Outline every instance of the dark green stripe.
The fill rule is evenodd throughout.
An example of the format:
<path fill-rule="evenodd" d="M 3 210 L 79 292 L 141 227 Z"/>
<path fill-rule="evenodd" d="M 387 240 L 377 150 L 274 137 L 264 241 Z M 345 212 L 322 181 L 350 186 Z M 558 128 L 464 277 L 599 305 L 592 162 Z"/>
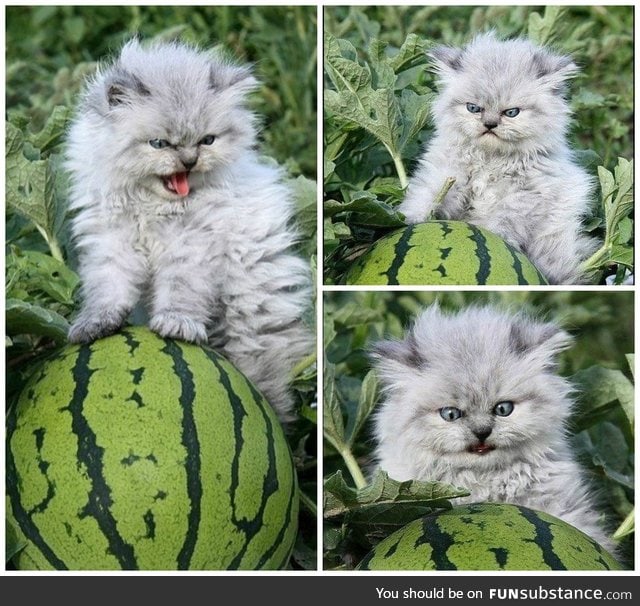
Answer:
<path fill-rule="evenodd" d="M 403 537 L 399 536 L 395 542 L 386 550 L 384 554 L 381 554 L 375 549 L 366 554 L 358 566 L 358 570 L 371 570 L 369 566 L 372 559 L 381 557 L 384 560 L 393 556 L 396 552 Z M 374 569 L 379 570 L 392 569 L 388 567 L 377 564 Z"/>
<path fill-rule="evenodd" d="M 254 519 L 237 519 L 236 514 L 236 494 L 240 480 L 239 475 L 239 465 L 244 443 L 242 437 L 242 418 L 247 416 L 243 403 L 233 389 L 228 373 L 220 363 L 218 356 L 213 352 L 206 350 L 207 355 L 217 368 L 220 375 L 220 381 L 229 397 L 234 416 L 235 452 L 232 467 L 232 478 L 230 490 L 232 505 L 232 521 L 245 536 L 243 547 L 226 568 L 230 570 L 239 569 L 251 541 L 260 531 L 264 525 L 263 518 L 267 502 L 272 494 L 278 490 L 279 486 L 276 463 L 272 424 L 263 411 L 263 415 L 267 419 L 266 424 L 268 452 L 268 469 L 263 481 L 263 485 L 261 493 L 261 502 Z M 255 397 L 257 392 L 253 391 Z"/>
<path fill-rule="evenodd" d="M 402 235 L 394 247 L 394 254 L 392 263 L 388 270 L 381 275 L 387 276 L 387 284 L 392 285 L 398 285 L 398 273 L 405 260 L 407 254 L 413 246 L 409 244 L 411 238 L 414 232 L 415 227 L 412 225 L 405 229 Z"/>
<path fill-rule="evenodd" d="M 443 240 L 446 240 L 446 236 L 453 232 L 453 230 L 450 226 L 449 222 L 447 221 L 437 221 L 437 222 L 440 226 L 443 236 Z"/>
<path fill-rule="evenodd" d="M 47 493 L 44 500 L 30 510 L 29 515 L 36 513 L 41 513 L 45 511 L 49 503 L 55 495 L 54 485 L 47 474 L 50 464 L 43 458 L 42 449 L 46 432 L 45 428 L 40 428 L 33 431 L 33 434 L 36 439 L 36 443 L 38 467 L 42 475 L 46 479 L 47 485 Z"/>
<path fill-rule="evenodd" d="M 232 521 L 236 526 L 240 526 L 242 531 L 245 532 L 236 519 L 236 495 L 239 483 L 239 471 L 240 457 L 244 444 L 242 433 L 242 418 L 247 415 L 241 400 L 234 391 L 230 383 L 229 377 L 225 370 L 220 363 L 218 355 L 209 350 L 205 350 L 208 357 L 216 367 L 220 376 L 220 381 L 228 395 L 233 416 L 234 438 L 235 451 L 232 462 L 231 476 L 230 495 L 232 510 Z M 248 542 L 246 539 L 243 544 L 243 548 L 241 552 L 226 569 L 238 569 L 238 561 L 244 554 L 248 546 Z"/>
<path fill-rule="evenodd" d="M 17 427 L 17 406 L 11 406 L 7 418 L 6 463 L 6 491 L 9 497 L 13 516 L 20 529 L 27 541 L 37 547 L 52 567 L 57 570 L 68 570 L 67 566 L 53 551 L 43 539 L 38 528 L 32 519 L 31 514 L 26 512 L 21 503 L 19 485 L 25 480 L 19 477 L 12 451 L 10 446 L 13 435 Z"/>
<path fill-rule="evenodd" d="M 136 349 L 140 346 L 140 342 L 138 341 L 130 328 L 122 329 L 120 334 L 125 338 L 126 345 L 129 347 L 129 354 L 132 358 Z"/>
<path fill-rule="evenodd" d="M 436 570 L 456 570 L 458 567 L 449 560 L 447 554 L 448 549 L 454 544 L 454 539 L 450 534 L 442 531 L 438 523 L 438 515 L 427 515 L 422 518 L 422 536 L 415 541 L 414 549 L 425 543 L 429 544 L 432 550 L 431 559 L 434 562 Z"/>
<path fill-rule="evenodd" d="M 286 534 L 292 523 L 293 508 L 297 495 L 296 471 L 293 462 L 293 456 L 289 457 L 292 487 L 287 506 L 285 520 L 271 546 L 263 555 L 258 564 L 257 568 L 262 568 L 269 560 L 281 545 L 284 541 Z M 271 494 L 275 493 L 279 487 L 275 450 L 274 425 L 272 419 L 267 413 L 263 396 L 256 390 L 252 384 L 249 384 L 255 401 L 257 406 L 261 412 L 267 431 L 269 452 L 268 457 L 270 464 L 268 472 L 269 475 L 273 474 L 275 478 L 274 488 Z M 283 555 L 283 560 L 278 563 L 278 568 L 282 568 L 289 559 L 290 553 Z M 264 501 L 265 507 L 269 494 Z"/>
<path fill-rule="evenodd" d="M 508 245 L 506 245 L 506 249 L 508 250 L 511 255 L 513 262 L 512 267 L 516 273 L 517 277 L 517 285 L 527 285 L 528 283 L 522 272 L 522 264 L 517 253 L 515 249 Z"/>
<path fill-rule="evenodd" d="M 91 483 L 91 488 L 88 495 L 88 501 L 80 513 L 81 518 L 88 516 L 93 516 L 109 544 L 109 550 L 117 559 L 123 569 L 134 570 L 138 568 L 134 550 L 118 533 L 116 522 L 110 510 L 112 502 L 110 489 L 103 476 L 103 449 L 97 445 L 96 436 L 85 417 L 83 408 L 88 394 L 90 376 L 94 372 L 89 367 L 92 346 L 84 345 L 79 348 L 77 360 L 72 372 L 75 384 L 72 400 L 68 408 L 72 416 L 72 429 L 78 440 L 77 451 L 78 467 L 84 466 Z"/>
<path fill-rule="evenodd" d="M 534 526 L 535 532 L 535 537 L 533 541 L 541 550 L 544 562 L 551 570 L 567 570 L 566 566 L 562 562 L 553 549 L 553 534 L 550 527 L 550 523 L 543 520 L 534 512 L 526 508 L 517 506 L 518 509 L 522 516 Z"/>
<path fill-rule="evenodd" d="M 473 234 L 468 238 L 476 244 L 476 257 L 479 263 L 479 268 L 476 274 L 476 284 L 483 285 L 486 283 L 491 271 L 491 256 L 486 243 L 486 238 L 479 229 L 472 225 L 467 225 Z"/>
<path fill-rule="evenodd" d="M 357 568 L 359 570 L 370 570 L 369 565 L 370 562 L 373 558 L 375 556 L 375 552 L 372 550 L 364 556 Z"/>
<path fill-rule="evenodd" d="M 495 548 L 489 548 L 489 551 L 493 552 L 495 557 L 496 562 L 501 569 L 504 569 L 508 561 L 508 557 L 509 553 L 507 549 L 499 547 Z"/>
<path fill-rule="evenodd" d="M 165 346 L 161 351 L 171 356 L 175 373 L 181 379 L 181 391 L 179 400 L 182 411 L 182 443 L 186 452 L 185 470 L 187 485 L 187 493 L 190 504 L 186 535 L 177 559 L 178 570 L 188 570 L 190 565 L 197 541 L 201 520 L 201 505 L 203 489 L 201 483 L 201 472 L 200 449 L 193 409 L 195 396 L 195 391 L 193 375 L 183 356 L 182 351 L 175 341 L 166 339 Z"/>

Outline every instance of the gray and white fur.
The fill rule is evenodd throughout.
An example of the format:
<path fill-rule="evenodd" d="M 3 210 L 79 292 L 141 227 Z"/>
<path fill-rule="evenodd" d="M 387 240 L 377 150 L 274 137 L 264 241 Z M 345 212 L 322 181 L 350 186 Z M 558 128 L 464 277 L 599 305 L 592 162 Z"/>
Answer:
<path fill-rule="evenodd" d="M 470 496 L 455 500 L 456 504 L 479 502 L 506 502 L 544 511 L 577 527 L 607 549 L 614 551 L 614 545 L 603 528 L 585 474 L 574 458 L 565 427 L 572 414 L 572 385 L 556 373 L 556 356 L 571 344 L 571 336 L 553 323 L 536 320 L 521 313 L 513 314 L 490 307 L 470 307 L 456 314 L 444 313 L 434 304 L 420 315 L 404 340 L 379 342 L 374 349 L 375 366 L 384 389 L 383 398 L 375 417 L 376 460 L 379 467 L 396 480 L 441 481 L 470 491 Z"/>
<path fill-rule="evenodd" d="M 313 338 L 301 319 L 312 300 L 308 265 L 290 251 L 298 235 L 292 226 L 293 200 L 279 169 L 260 160 L 256 149 L 256 118 L 246 106 L 246 95 L 258 85 L 249 68 L 179 43 L 143 45 L 131 40 L 112 65 L 104 66 L 87 86 L 68 136 L 66 165 L 71 175 L 72 236 L 78 253 L 83 305 L 68 335 L 71 342 L 89 342 L 117 331 L 141 298 L 147 304 L 150 328 L 162 336 L 208 344 L 220 350 L 259 387 L 283 421 L 291 418 L 292 399 L 288 387 L 292 366 L 311 350 Z"/>
<path fill-rule="evenodd" d="M 579 265 L 598 247 L 597 241 L 584 233 L 583 222 L 589 211 L 593 182 L 589 175 L 576 164 L 566 139 L 571 110 L 564 96 L 566 82 L 579 70 L 570 57 L 555 54 L 524 39 L 500 41 L 491 33 L 478 36 L 464 48 L 437 46 L 430 53 L 439 80 L 439 92 L 432 109 L 436 131 L 410 180 L 405 199 L 399 208 L 409 223 L 418 223 L 432 218 L 462 220 L 490 230 L 524 253 L 553 284 L 581 283 L 586 279 Z M 447 178 L 455 178 L 455 183 L 441 203 L 434 207 L 434 203 Z"/>

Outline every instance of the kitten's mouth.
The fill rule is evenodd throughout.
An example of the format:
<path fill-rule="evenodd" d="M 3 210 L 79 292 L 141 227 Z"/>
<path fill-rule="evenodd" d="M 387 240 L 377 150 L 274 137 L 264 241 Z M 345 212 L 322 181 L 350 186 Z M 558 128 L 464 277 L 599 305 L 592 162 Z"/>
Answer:
<path fill-rule="evenodd" d="M 484 443 L 481 443 L 470 446 L 467 451 L 476 454 L 483 455 L 495 449 L 495 447 Z"/>
<path fill-rule="evenodd" d="M 168 176 L 162 176 L 161 178 L 166 189 L 171 192 L 180 196 L 184 197 L 188 195 L 190 190 L 188 179 L 189 172 L 179 172 Z"/>

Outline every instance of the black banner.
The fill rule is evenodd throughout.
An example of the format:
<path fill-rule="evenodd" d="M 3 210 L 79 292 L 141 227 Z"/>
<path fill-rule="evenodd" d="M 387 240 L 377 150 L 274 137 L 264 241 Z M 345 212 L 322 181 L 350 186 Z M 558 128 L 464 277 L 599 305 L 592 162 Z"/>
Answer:
<path fill-rule="evenodd" d="M 576 576 L 553 575 L 537 576 L 473 576 L 432 574 L 416 576 L 345 575 L 289 572 L 270 575 L 187 574 L 172 576 L 155 575 L 135 576 L 121 575 L 93 576 L 78 576 L 68 575 L 42 576 L 20 573 L 0 578 L 0 594 L 6 605 L 63 602 L 65 606 L 115 604 L 168 604 L 176 606 L 202 604 L 252 606 L 256 604 L 268 606 L 340 606 L 444 604 L 477 606 L 507 604 L 592 604 L 603 601 L 610 603 L 636 603 L 640 593 L 638 575 Z"/>

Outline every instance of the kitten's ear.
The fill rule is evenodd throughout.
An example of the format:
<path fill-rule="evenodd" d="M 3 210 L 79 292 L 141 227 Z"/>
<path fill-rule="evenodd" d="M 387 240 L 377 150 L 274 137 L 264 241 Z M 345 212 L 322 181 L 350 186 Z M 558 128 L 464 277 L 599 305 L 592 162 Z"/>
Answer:
<path fill-rule="evenodd" d="M 112 107 L 130 102 L 137 97 L 150 95 L 150 91 L 137 76 L 121 69 L 114 71 L 107 79 L 105 83 L 106 87 L 106 96 L 109 107 Z"/>
<path fill-rule="evenodd" d="M 463 49 L 456 48 L 445 46 L 436 46 L 428 51 L 428 55 L 439 72 L 444 73 L 461 70 L 462 65 L 461 60 L 463 53 Z"/>
<path fill-rule="evenodd" d="M 544 368 L 555 371 L 557 364 L 557 355 L 571 346 L 573 339 L 569 334 L 554 323 L 543 323 L 535 322 L 525 318 L 517 318 L 511 326 L 509 341 L 512 350 L 520 356 L 537 359 L 541 362 Z"/>
<path fill-rule="evenodd" d="M 246 66 L 236 66 L 228 64 L 211 64 L 209 79 L 211 89 L 215 91 L 230 90 L 239 95 L 243 96 L 253 90 L 258 86 L 259 82 L 253 75 L 250 68 Z"/>
<path fill-rule="evenodd" d="M 570 56 L 555 55 L 543 50 L 539 50 L 533 54 L 532 59 L 534 72 L 539 80 L 550 87 L 554 93 L 562 95 L 565 91 L 567 85 L 566 81 L 575 75 L 580 70 Z"/>
<path fill-rule="evenodd" d="M 379 341 L 369 353 L 381 381 L 388 386 L 396 384 L 412 376 L 417 371 L 428 363 L 421 354 L 414 336 L 411 332 L 403 341 Z"/>

